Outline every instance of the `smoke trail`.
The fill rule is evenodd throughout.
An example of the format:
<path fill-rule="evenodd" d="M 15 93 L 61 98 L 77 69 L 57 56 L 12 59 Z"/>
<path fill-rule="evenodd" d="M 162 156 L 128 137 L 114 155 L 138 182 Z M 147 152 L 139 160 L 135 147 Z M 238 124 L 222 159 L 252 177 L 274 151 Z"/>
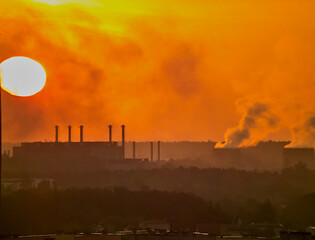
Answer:
<path fill-rule="evenodd" d="M 296 125 L 291 128 L 292 142 L 288 145 L 285 147 L 315 147 L 315 113 L 311 113 L 307 115 L 307 117 L 301 123 Z"/>
<path fill-rule="evenodd" d="M 267 105 L 259 102 L 254 102 L 248 109 L 243 116 L 239 123 L 238 127 L 228 129 L 225 134 L 225 141 L 222 143 L 217 143 L 215 147 L 228 148 L 234 148 L 239 147 L 245 145 L 249 145 L 257 142 L 268 135 L 272 131 L 277 127 L 278 123 L 278 117 L 271 113 Z"/>

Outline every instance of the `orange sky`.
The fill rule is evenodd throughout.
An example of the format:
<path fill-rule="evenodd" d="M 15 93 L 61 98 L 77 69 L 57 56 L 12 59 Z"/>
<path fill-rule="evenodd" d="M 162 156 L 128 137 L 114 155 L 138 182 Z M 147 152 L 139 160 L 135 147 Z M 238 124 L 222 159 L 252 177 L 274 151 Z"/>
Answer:
<path fill-rule="evenodd" d="M 225 132 L 243 125 L 247 110 L 257 102 L 267 106 L 268 115 L 275 116 L 276 124 L 271 126 L 258 119 L 255 125 L 251 125 L 250 136 L 245 145 L 261 139 L 290 139 L 290 128 L 301 126 L 315 110 L 314 92 L 315 88 L 315 2 L 311 0 L 292 1 L 288 0 L 172 0 L 122 0 L 116 1 L 100 0 L 3 0 L 0 9 L 0 62 L 12 56 L 27 56 L 40 62 L 46 68 L 47 82 L 42 92 L 29 98 L 14 97 L 6 93 L 3 94 L 3 137 L 5 141 L 54 140 L 54 125 L 59 124 L 62 141 L 67 139 L 66 125 L 73 125 L 73 139 L 78 141 L 80 124 L 85 125 L 85 140 L 107 140 L 107 124 L 114 124 L 114 139 L 120 138 L 120 124 L 126 124 L 127 140 L 224 140 Z M 294 130 L 292 134 L 301 134 Z"/>

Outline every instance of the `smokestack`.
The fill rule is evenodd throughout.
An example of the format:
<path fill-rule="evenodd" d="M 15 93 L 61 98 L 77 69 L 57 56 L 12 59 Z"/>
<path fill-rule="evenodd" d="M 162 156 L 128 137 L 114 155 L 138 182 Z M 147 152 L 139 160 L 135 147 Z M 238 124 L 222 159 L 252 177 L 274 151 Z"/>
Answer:
<path fill-rule="evenodd" d="M 158 146 L 158 161 L 160 161 L 160 142 L 159 140 L 157 144 Z"/>
<path fill-rule="evenodd" d="M 123 160 L 125 156 L 125 125 L 123 125 L 121 126 L 122 130 L 122 150 Z"/>
<path fill-rule="evenodd" d="M 55 141 L 57 144 L 58 140 L 58 130 L 59 128 L 57 124 L 55 127 Z"/>
<path fill-rule="evenodd" d="M 135 161 L 136 155 L 136 143 L 134 140 L 133 145 L 133 158 Z"/>
<path fill-rule="evenodd" d="M 109 130 L 109 143 L 112 143 L 112 125 L 110 125 L 108 126 Z"/>
<path fill-rule="evenodd" d="M 68 142 L 71 142 L 71 125 L 69 125 L 68 128 Z"/>
<path fill-rule="evenodd" d="M 153 142 L 151 142 L 151 162 L 153 162 Z"/>
<path fill-rule="evenodd" d="M 82 144 L 83 140 L 83 125 L 80 125 L 80 141 Z"/>

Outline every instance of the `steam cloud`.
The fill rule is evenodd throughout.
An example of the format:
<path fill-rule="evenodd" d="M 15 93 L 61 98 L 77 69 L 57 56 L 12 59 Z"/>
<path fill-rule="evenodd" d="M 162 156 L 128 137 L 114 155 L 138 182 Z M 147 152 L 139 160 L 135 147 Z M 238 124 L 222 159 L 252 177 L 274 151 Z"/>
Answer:
<path fill-rule="evenodd" d="M 227 130 L 225 134 L 225 139 L 224 143 L 217 143 L 216 147 L 227 148 L 231 148 L 242 147 L 240 146 L 256 143 L 262 138 L 268 135 L 270 131 L 276 129 L 278 122 L 278 117 L 271 113 L 267 105 L 262 103 L 254 102 L 248 109 L 243 116 L 239 123 L 239 126 Z"/>
<path fill-rule="evenodd" d="M 285 147 L 294 147 L 298 148 L 307 147 L 315 147 L 315 113 L 312 113 L 308 115 L 306 119 L 299 124 L 291 128 L 292 142 L 288 145 Z"/>

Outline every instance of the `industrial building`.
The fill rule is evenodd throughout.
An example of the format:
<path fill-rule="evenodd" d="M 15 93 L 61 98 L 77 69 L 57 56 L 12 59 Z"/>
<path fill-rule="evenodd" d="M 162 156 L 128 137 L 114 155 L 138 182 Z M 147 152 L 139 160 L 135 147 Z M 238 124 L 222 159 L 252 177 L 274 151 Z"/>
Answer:
<path fill-rule="evenodd" d="M 214 167 L 225 168 L 234 167 L 232 168 L 251 170 L 255 169 L 274 170 L 279 170 L 285 168 L 292 167 L 301 162 L 311 169 L 315 167 L 315 163 L 314 148 L 288 148 L 285 146 L 291 143 L 288 141 L 280 141 L 278 142 L 270 141 L 267 142 L 259 142 L 257 145 L 253 146 L 234 148 L 213 148 L 212 151 L 211 161 Z"/>
<path fill-rule="evenodd" d="M 55 183 L 54 179 L 30 178 L 23 179 L 19 178 L 11 178 L 5 179 L 7 178 L 3 179 L 2 180 L 2 184 L 5 192 L 11 192 L 21 190 L 37 189 L 41 187 L 52 189 L 55 187 Z"/>
<path fill-rule="evenodd" d="M 303 163 L 304 164 L 309 168 L 314 168 L 315 166 L 314 149 L 312 148 L 284 148 L 283 151 L 283 163 L 285 168 L 294 166 L 295 165 L 299 163 Z"/>
<path fill-rule="evenodd" d="M 15 170 L 32 171 L 57 171 L 74 170 L 74 171 L 106 169 L 110 168 L 119 169 L 123 168 L 132 169 L 136 163 L 136 165 L 147 162 L 147 159 L 125 159 L 125 125 L 121 125 L 122 133 L 121 144 L 119 145 L 117 141 L 112 141 L 112 125 L 108 125 L 109 131 L 108 141 L 89 142 L 84 141 L 83 126 L 80 126 L 80 142 L 72 142 L 71 135 L 72 127 L 68 126 L 68 142 L 60 142 L 58 137 L 59 135 L 59 126 L 55 127 L 55 142 L 35 142 L 21 143 L 21 145 L 13 147 L 13 156 L 7 163 L 8 167 L 12 166 Z"/>
<path fill-rule="evenodd" d="M 88 171 L 104 169 L 117 170 L 146 169 L 163 166 L 163 164 L 167 164 L 167 160 L 178 160 L 185 159 L 190 162 L 184 163 L 188 166 L 226 168 L 233 168 L 249 170 L 259 169 L 262 170 L 279 170 L 283 168 L 291 167 L 300 162 L 305 163 L 308 168 L 315 168 L 314 148 L 285 148 L 291 142 L 287 141 L 273 142 L 275 141 L 260 142 L 255 146 L 242 147 L 238 148 L 215 148 L 215 142 L 162 142 L 158 141 L 154 142 L 125 142 L 125 125 L 121 125 L 121 141 L 112 141 L 112 125 L 108 125 L 108 141 L 89 142 L 84 140 L 83 126 L 79 126 L 80 134 L 80 139 L 77 143 L 72 141 L 72 128 L 68 125 L 68 140 L 65 142 L 59 142 L 59 126 L 55 127 L 55 142 L 33 142 L 23 143 L 19 146 L 13 147 L 13 155 L 11 158 L 8 154 L 4 154 L 4 164 L 6 170 L 43 172 L 52 171 Z M 163 151 L 161 154 L 161 147 Z"/>

